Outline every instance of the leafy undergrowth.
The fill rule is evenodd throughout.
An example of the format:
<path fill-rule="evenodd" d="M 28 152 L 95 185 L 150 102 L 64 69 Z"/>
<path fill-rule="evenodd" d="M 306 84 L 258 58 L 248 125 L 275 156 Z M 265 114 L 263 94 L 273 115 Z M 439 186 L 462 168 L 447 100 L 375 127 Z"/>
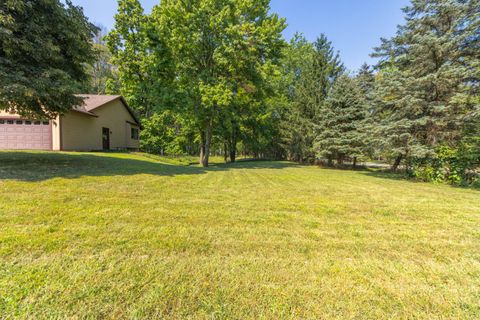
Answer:
<path fill-rule="evenodd" d="M 138 154 L 115 154 L 0 152 L 0 318 L 226 318 L 230 319 L 339 318 L 372 319 L 381 318 L 438 319 L 443 318 L 474 319 L 480 316 L 480 191 L 399 180 L 377 172 L 332 170 L 300 166 L 285 162 L 243 162 L 231 165 L 216 165 L 208 169 L 178 164 Z"/>

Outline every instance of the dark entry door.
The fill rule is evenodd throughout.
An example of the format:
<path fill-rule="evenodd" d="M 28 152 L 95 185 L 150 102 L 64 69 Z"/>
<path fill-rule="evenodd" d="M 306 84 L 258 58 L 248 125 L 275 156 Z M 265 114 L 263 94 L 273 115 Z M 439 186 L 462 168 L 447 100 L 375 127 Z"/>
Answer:
<path fill-rule="evenodd" d="M 110 150 L 110 132 L 109 128 L 102 128 L 102 137 L 103 149 L 106 150 Z"/>

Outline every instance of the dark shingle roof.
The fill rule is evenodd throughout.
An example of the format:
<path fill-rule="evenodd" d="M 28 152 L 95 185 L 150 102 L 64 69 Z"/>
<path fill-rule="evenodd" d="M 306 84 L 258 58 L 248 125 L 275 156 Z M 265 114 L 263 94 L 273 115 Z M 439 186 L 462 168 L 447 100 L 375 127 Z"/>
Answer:
<path fill-rule="evenodd" d="M 117 99 L 118 99 L 122 97 L 118 95 L 95 95 L 81 94 L 76 95 L 76 96 L 84 99 L 84 105 L 75 108 L 75 109 L 87 112 L 89 112 L 97 108 Z"/>
<path fill-rule="evenodd" d="M 81 94 L 77 94 L 76 96 L 84 99 L 84 104 L 80 106 L 74 107 L 73 110 L 96 117 L 98 116 L 92 111 L 98 108 L 105 105 L 110 102 L 120 99 L 133 118 L 134 118 L 137 124 L 140 125 L 140 122 L 136 116 L 123 97 L 119 95 L 99 95 Z"/>

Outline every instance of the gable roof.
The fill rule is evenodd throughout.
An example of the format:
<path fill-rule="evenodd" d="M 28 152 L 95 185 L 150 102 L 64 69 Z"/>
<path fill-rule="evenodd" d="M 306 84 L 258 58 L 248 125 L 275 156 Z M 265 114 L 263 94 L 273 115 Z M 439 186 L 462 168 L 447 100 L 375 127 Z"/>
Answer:
<path fill-rule="evenodd" d="M 116 100 L 120 100 L 135 121 L 137 125 L 141 126 L 140 122 L 136 116 L 133 111 L 128 105 L 126 101 L 122 96 L 118 95 L 99 95 L 81 94 L 77 94 L 76 96 L 84 99 L 83 105 L 72 108 L 75 111 L 86 114 L 91 116 L 98 117 L 93 111 L 107 104 Z"/>

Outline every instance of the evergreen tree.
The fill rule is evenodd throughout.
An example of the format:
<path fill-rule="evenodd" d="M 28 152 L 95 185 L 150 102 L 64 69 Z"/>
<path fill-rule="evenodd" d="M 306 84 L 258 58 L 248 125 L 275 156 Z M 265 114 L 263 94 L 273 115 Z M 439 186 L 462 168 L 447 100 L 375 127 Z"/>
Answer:
<path fill-rule="evenodd" d="M 25 116 L 54 118 L 57 114 L 67 112 L 73 107 L 82 103 L 82 100 L 74 95 L 88 79 L 85 65 L 94 62 L 94 53 L 91 40 L 96 29 L 86 18 L 81 8 L 72 5 L 71 1 L 66 1 L 65 5 L 58 0 L 31 0 L 27 1 L 0 1 L 0 110 L 15 113 L 19 113 Z"/>
<path fill-rule="evenodd" d="M 376 125 L 374 121 L 375 111 L 375 75 L 372 67 L 365 63 L 364 63 L 359 70 L 355 78 L 355 80 L 364 97 L 366 105 L 366 117 L 361 128 L 359 130 L 363 138 L 363 156 L 366 157 L 373 158 L 379 150 L 375 142 L 375 137 Z"/>
<path fill-rule="evenodd" d="M 361 89 L 364 95 L 368 100 L 372 100 L 373 98 L 373 92 L 375 85 L 375 76 L 371 66 L 370 66 L 366 63 L 364 63 L 360 68 L 356 77 L 356 78 Z"/>
<path fill-rule="evenodd" d="M 335 83 L 330 91 L 323 108 L 322 113 L 317 126 L 317 135 L 315 145 L 316 155 L 321 158 L 328 158 L 330 165 L 335 158 L 338 164 L 342 164 L 348 158 L 352 160 L 355 167 L 358 159 L 364 154 L 365 140 L 363 129 L 368 115 L 367 110 L 367 105 L 364 94 L 361 88 L 356 81 L 347 75 L 342 75 Z"/>
<path fill-rule="evenodd" d="M 406 16 L 406 23 L 398 29 L 397 35 L 389 40 L 382 39 L 382 45 L 376 49 L 374 56 L 382 58 L 378 66 L 380 70 L 376 94 L 378 101 L 377 117 L 380 127 L 378 143 L 395 159 L 393 169 L 397 168 L 403 158 L 423 158 L 432 156 L 436 147 L 443 145 L 455 146 L 461 137 L 463 118 L 474 109 L 474 97 L 479 91 L 479 37 L 478 12 L 480 5 L 478 0 L 414 0 L 410 6 L 404 9 Z"/>
<path fill-rule="evenodd" d="M 331 42 L 323 34 L 312 44 L 308 43 L 302 36 L 298 35 L 293 39 L 287 52 L 285 64 L 285 72 L 289 75 L 287 79 L 290 83 L 286 86 L 286 95 L 290 101 L 283 126 L 283 130 L 285 137 L 285 146 L 291 160 L 302 162 L 312 162 L 315 158 L 315 152 L 313 146 L 315 138 L 315 132 L 314 127 L 321 113 L 324 102 L 330 89 L 340 74 L 344 71 L 344 67 L 339 58 L 339 54 L 334 52 Z"/>

